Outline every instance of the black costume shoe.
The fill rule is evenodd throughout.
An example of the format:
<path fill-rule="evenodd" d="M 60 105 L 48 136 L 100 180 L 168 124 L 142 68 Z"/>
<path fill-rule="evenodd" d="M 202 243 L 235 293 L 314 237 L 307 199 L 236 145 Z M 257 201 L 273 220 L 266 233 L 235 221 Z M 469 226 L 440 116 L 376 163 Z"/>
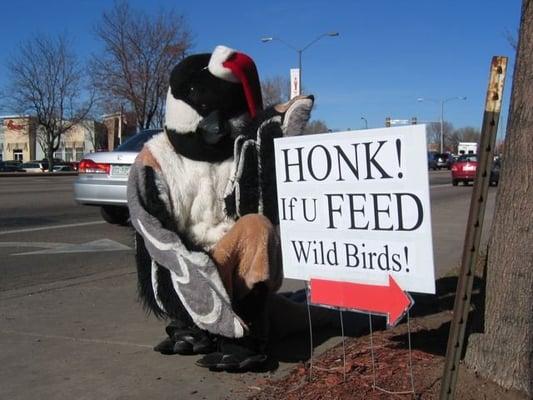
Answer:
<path fill-rule="evenodd" d="M 174 347 L 174 341 L 171 337 L 167 337 L 154 347 L 153 350 L 162 354 L 167 355 L 175 354 L 173 349 Z"/>
<path fill-rule="evenodd" d="M 168 337 L 154 347 L 154 351 L 156 351 L 166 355 L 175 354 L 185 355 L 202 354 L 206 354 L 212 352 L 215 348 L 215 344 L 210 334 L 195 326 L 186 327 L 174 321 L 166 327 Z"/>
<path fill-rule="evenodd" d="M 208 354 L 197 361 L 196 365 L 214 370 L 233 371 L 239 371 L 252 370 L 260 367 L 266 363 L 268 356 L 259 348 L 264 347 L 258 345 L 257 341 L 250 337 L 246 337 L 241 339 L 235 339 L 219 338 L 219 351 Z"/>
<path fill-rule="evenodd" d="M 268 294 L 268 288 L 263 284 L 256 284 L 250 293 L 241 300 L 234 303 L 234 308 L 237 313 L 247 324 L 249 328 L 248 336 L 238 339 L 232 339 L 219 337 L 217 343 L 218 350 L 203 357 L 196 362 L 197 366 L 208 368 L 215 370 L 236 371 L 254 370 L 266 364 L 268 358 L 265 351 L 268 335 L 268 314 L 266 308 L 266 301 Z"/>

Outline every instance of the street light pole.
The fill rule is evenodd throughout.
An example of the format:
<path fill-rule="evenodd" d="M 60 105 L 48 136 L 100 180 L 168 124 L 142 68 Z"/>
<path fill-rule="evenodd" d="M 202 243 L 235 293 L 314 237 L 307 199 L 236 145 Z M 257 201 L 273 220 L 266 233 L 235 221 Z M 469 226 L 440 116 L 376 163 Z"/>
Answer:
<path fill-rule="evenodd" d="M 444 153 L 443 152 L 443 132 L 444 108 L 444 100 L 441 100 L 440 103 L 441 108 L 440 119 L 440 154 Z"/>
<path fill-rule="evenodd" d="M 440 113 L 440 153 L 443 153 L 444 142 L 443 139 L 443 134 L 444 112 L 444 104 L 450 101 L 455 100 L 466 100 L 467 98 L 466 96 L 460 97 L 456 96 L 456 97 L 443 98 L 438 100 L 430 98 L 418 98 L 417 101 L 421 102 L 426 100 L 438 103 L 440 103 L 441 112 Z"/>
<path fill-rule="evenodd" d="M 305 50 L 318 41 L 324 37 L 328 36 L 333 37 L 339 36 L 339 32 L 327 32 L 329 33 L 324 33 L 320 35 L 310 42 L 305 46 L 301 48 L 298 48 L 278 37 L 265 37 L 261 38 L 262 43 L 270 42 L 275 40 L 279 41 L 288 47 L 294 50 L 298 53 L 298 78 L 299 80 L 298 95 L 301 95 L 302 89 L 302 54 Z"/>
<path fill-rule="evenodd" d="M 303 50 L 299 49 L 301 50 L 298 50 L 298 95 L 301 95 L 302 93 L 302 54 Z"/>
<path fill-rule="evenodd" d="M 363 116 L 361 116 L 361 120 L 364 120 L 365 124 L 365 129 L 368 129 L 368 123 L 367 119 Z"/>

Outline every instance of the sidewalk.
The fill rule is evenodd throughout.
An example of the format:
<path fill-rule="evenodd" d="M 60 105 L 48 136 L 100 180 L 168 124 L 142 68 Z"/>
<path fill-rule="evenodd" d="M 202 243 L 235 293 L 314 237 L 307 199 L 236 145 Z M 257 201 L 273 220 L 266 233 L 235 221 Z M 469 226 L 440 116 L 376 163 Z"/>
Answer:
<path fill-rule="evenodd" d="M 151 349 L 163 336 L 164 322 L 158 321 L 152 316 L 146 316 L 136 298 L 136 275 L 129 269 L 93 275 L 38 287 L 7 291 L 0 294 L 0 398 L 12 400 L 21 399 L 69 399 L 243 399 L 254 393 L 254 386 L 268 377 L 280 376 L 295 364 L 283 362 L 274 373 L 217 373 L 196 367 L 194 363 L 199 356 L 163 356 Z M 324 343 L 322 348 L 328 347 L 329 343 Z"/>
<path fill-rule="evenodd" d="M 86 268 L 87 276 L 34 287 L 0 292 L 0 399 L 62 400 L 95 399 L 207 399 L 244 399 L 258 391 L 255 387 L 264 386 L 266 377 L 280 377 L 306 357 L 301 350 L 309 350 L 307 326 L 303 326 L 302 333 L 291 341 L 285 341 L 275 350 L 281 361 L 278 369 L 272 373 L 250 373 L 242 374 L 216 373 L 194 366 L 198 356 L 162 356 L 151 349 L 164 335 L 164 322 L 146 315 L 137 301 L 133 254 L 130 254 L 132 267 L 108 272 L 93 273 L 98 269 Z M 438 213 L 433 214 L 433 225 L 440 228 L 434 235 L 437 277 L 446 275 L 446 267 L 456 267 L 460 254 L 458 243 L 462 240 L 467 209 L 453 197 L 444 197 Z M 337 336 L 319 345 L 318 353 L 338 342 Z M 102 235 L 97 230 L 89 230 L 80 240 L 92 240 L 93 235 Z M 52 239 L 61 242 L 67 241 L 68 231 Z M 488 211 L 493 209 L 494 192 L 489 197 Z M 490 212 L 486 217 L 486 234 L 490 225 Z M 354 334 L 345 323 L 346 336 Z M 23 240 L 41 240 L 33 236 Z M 36 260 L 31 267 L 41 267 Z M 120 241 L 120 235 L 111 237 Z M 333 333 L 340 336 L 339 329 Z M 320 339 L 315 337 L 315 346 Z M 285 290 L 296 289 L 286 286 Z"/>

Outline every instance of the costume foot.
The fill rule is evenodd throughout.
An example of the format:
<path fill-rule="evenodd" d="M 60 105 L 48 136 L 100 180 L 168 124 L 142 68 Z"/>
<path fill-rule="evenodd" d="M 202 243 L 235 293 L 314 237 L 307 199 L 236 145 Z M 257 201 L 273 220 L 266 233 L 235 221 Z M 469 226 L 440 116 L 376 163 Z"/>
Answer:
<path fill-rule="evenodd" d="M 251 370 L 259 367 L 267 361 L 267 356 L 261 352 L 257 352 L 245 345 L 240 344 L 238 340 L 225 340 L 220 347 L 219 351 L 208 354 L 197 361 L 196 365 L 214 370 L 233 371 L 240 371 Z"/>
<path fill-rule="evenodd" d="M 154 347 L 154 351 L 156 351 L 166 355 L 178 354 L 183 355 L 206 354 L 210 353 L 215 349 L 215 345 L 209 334 L 207 332 L 194 328 L 187 328 L 173 330 L 172 334 Z"/>
<path fill-rule="evenodd" d="M 195 329 L 190 330 L 184 330 L 176 331 L 173 336 L 175 341 L 174 346 L 174 350 L 176 354 L 181 354 L 185 355 L 190 354 L 207 354 L 211 352 L 215 349 L 215 345 L 211 337 L 207 332 Z"/>
<path fill-rule="evenodd" d="M 159 352 L 162 354 L 168 355 L 171 354 L 175 354 L 173 349 L 174 347 L 174 341 L 169 337 L 167 337 L 153 348 L 154 351 Z"/>

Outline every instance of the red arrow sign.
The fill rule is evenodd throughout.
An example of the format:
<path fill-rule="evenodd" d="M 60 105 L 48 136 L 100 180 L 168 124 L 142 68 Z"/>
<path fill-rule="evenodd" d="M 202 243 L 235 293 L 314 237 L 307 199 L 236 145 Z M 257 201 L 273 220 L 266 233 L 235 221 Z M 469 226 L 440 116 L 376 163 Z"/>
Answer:
<path fill-rule="evenodd" d="M 390 327 L 396 325 L 407 311 L 411 308 L 414 303 L 411 297 L 398 286 L 393 277 L 389 275 L 389 286 L 380 286 L 345 282 L 341 282 L 317 279 L 311 279 L 310 283 L 311 289 L 311 302 L 314 304 L 333 306 L 360 311 L 368 312 L 387 315 L 388 318 L 387 323 Z"/>

